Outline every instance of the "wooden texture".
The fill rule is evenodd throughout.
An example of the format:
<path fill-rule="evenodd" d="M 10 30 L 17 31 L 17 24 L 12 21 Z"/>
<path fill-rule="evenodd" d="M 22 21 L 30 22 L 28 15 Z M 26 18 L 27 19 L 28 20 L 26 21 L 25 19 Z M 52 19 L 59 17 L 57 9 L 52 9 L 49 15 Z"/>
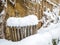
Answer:
<path fill-rule="evenodd" d="M 24 38 L 28 37 L 29 36 L 37 33 L 37 26 L 35 24 L 34 26 L 30 26 L 22 27 L 5 27 L 7 28 L 5 32 L 5 39 L 13 41 L 19 41 L 23 39 Z"/>
<path fill-rule="evenodd" d="M 38 18 L 40 20 L 43 16 L 43 11 L 45 11 L 47 7 L 48 9 L 49 7 L 50 11 L 52 11 L 53 5 L 46 1 L 47 0 L 42 0 L 40 4 L 35 2 L 36 3 L 32 3 L 32 1 L 30 0 L 26 1 L 28 0 L 22 1 L 24 0 L 17 0 L 15 6 L 11 5 L 11 2 L 10 4 L 8 0 L 8 4 L 7 11 L 6 11 L 8 16 L 5 17 L 13 17 L 11 16 L 16 17 L 16 16 L 19 17 L 23 17 L 31 14 L 35 14 Z M 39 29 L 41 27 L 42 23 L 38 22 L 40 23 L 37 25 Z M 16 11 L 17 9 L 17 13 Z"/>

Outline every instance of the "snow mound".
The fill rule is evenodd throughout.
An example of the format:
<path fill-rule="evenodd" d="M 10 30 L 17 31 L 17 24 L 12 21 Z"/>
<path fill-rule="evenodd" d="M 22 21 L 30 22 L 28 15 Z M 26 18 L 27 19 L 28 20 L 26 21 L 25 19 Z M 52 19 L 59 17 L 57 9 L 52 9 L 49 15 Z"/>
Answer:
<path fill-rule="evenodd" d="M 51 34 L 53 40 L 54 39 L 60 39 L 60 23 L 56 23 L 58 24 L 52 24 L 46 28 L 43 28 L 43 27 L 38 30 L 38 33 L 43 33 L 41 34 L 48 32 Z"/>
<path fill-rule="evenodd" d="M 24 26 L 37 25 L 38 24 L 38 20 L 37 16 L 33 15 L 30 15 L 22 18 L 20 17 L 11 17 L 7 19 L 7 26 L 18 26 L 16 27 L 20 26 Z"/>
<path fill-rule="evenodd" d="M 46 34 L 36 34 L 26 38 L 22 40 L 20 44 L 23 45 L 51 45 L 52 43 L 51 42 L 52 38 L 50 34 L 48 33 L 44 33 Z"/>
<path fill-rule="evenodd" d="M 2 39 L 4 40 L 0 40 L 1 43 L 0 44 L 3 45 L 8 45 L 6 44 L 13 45 L 45 45 L 43 44 L 48 45 L 52 45 L 51 40 L 52 39 L 50 34 L 48 33 L 44 33 L 46 34 L 36 34 L 28 37 L 18 42 L 13 42 L 9 41 Z M 4 42 L 4 43 L 3 44 L 3 42 Z"/>

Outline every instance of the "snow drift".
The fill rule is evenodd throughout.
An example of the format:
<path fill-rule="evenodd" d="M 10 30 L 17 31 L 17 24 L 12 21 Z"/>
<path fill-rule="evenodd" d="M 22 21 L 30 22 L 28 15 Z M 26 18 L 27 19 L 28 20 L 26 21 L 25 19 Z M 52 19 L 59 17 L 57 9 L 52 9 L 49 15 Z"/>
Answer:
<path fill-rule="evenodd" d="M 38 20 L 37 16 L 33 15 L 30 15 L 22 18 L 20 17 L 11 17 L 7 19 L 7 26 L 18 26 L 16 27 L 20 26 L 24 26 L 37 25 L 38 24 Z"/>

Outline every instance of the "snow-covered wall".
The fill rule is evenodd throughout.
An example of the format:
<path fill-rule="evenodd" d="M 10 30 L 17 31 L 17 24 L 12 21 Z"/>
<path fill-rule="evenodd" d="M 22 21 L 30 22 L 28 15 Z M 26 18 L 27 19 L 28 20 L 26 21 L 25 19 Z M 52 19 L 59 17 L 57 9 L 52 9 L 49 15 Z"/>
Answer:
<path fill-rule="evenodd" d="M 38 24 L 38 20 L 37 16 L 33 15 L 30 15 L 22 18 L 20 17 L 11 17 L 7 19 L 7 24 L 6 22 L 7 26 L 18 26 L 16 27 L 20 26 L 24 26 L 37 25 Z"/>

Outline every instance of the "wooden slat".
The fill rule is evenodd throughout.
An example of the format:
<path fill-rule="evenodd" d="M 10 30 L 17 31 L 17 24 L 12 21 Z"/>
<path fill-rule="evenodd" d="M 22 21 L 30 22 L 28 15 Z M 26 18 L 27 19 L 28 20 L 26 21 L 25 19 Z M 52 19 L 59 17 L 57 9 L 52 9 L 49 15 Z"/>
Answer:
<path fill-rule="evenodd" d="M 14 31 L 15 37 L 15 41 L 17 41 L 17 35 L 16 31 L 17 33 L 16 27 L 14 27 Z"/>
<path fill-rule="evenodd" d="M 21 38 L 20 33 L 21 33 L 19 28 L 17 28 L 17 39 L 20 40 L 20 36 Z"/>
<path fill-rule="evenodd" d="M 9 27 L 8 33 L 5 35 L 6 37 L 5 37 L 8 41 L 9 39 L 13 41 L 18 41 L 20 40 L 27 37 L 28 36 L 35 34 L 37 32 L 37 29 L 36 29 L 37 28 L 35 24 L 34 26 L 26 26 L 26 27 Z M 7 31 L 7 30 L 6 30 Z M 7 35 L 8 34 L 8 35 Z M 10 35 L 10 36 L 9 35 Z M 9 37 L 8 36 L 9 36 Z"/>
<path fill-rule="evenodd" d="M 21 30 L 21 39 L 23 39 L 23 28 L 22 26 L 20 32 Z"/>
<path fill-rule="evenodd" d="M 14 30 L 13 27 L 10 27 L 10 36 L 12 41 L 14 41 L 13 34 L 14 34 L 13 31 Z"/>
<path fill-rule="evenodd" d="M 11 35 L 12 41 L 15 41 L 15 35 L 14 32 L 15 34 L 14 30 L 15 32 L 14 27 L 12 27 L 11 33 L 12 37 Z"/>
<path fill-rule="evenodd" d="M 26 31 L 27 27 L 25 27 L 25 37 L 27 37 L 26 32 L 27 34 L 27 29 Z"/>

